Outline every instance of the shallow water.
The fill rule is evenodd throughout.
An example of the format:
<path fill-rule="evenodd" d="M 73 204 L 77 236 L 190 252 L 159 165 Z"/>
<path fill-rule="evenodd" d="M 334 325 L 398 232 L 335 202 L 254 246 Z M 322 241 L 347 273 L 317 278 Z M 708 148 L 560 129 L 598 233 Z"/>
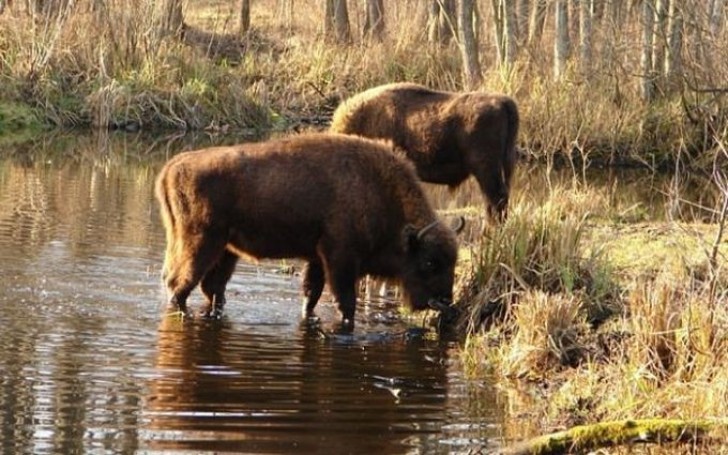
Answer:
<path fill-rule="evenodd" d="M 59 135 L 28 148 L 6 149 L 0 155 L 0 291 L 0 439 L 3 453 L 87 453 L 91 452 L 192 453 L 203 451 L 250 453 L 465 453 L 498 445 L 502 406 L 493 387 L 484 381 L 466 381 L 455 357 L 456 344 L 422 328 L 419 319 L 401 320 L 395 302 L 382 300 L 360 303 L 353 335 L 336 334 L 338 315 L 328 298 L 318 306 L 319 327 L 300 323 L 300 280 L 297 263 L 240 264 L 231 284 L 226 315 L 221 321 L 184 321 L 164 314 L 164 300 L 159 278 L 164 239 L 152 193 L 154 174 L 172 151 L 190 147 L 178 142 L 151 144 L 124 136 L 113 139 Z M 192 307 L 202 304 L 197 291 L 189 303 Z"/>

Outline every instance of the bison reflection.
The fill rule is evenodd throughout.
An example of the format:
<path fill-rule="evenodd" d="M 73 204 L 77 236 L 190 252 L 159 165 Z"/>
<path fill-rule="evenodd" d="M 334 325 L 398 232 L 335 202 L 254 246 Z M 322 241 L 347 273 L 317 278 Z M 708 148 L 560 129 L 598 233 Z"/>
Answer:
<path fill-rule="evenodd" d="M 218 315 L 225 302 L 225 289 L 239 256 L 252 256 L 256 258 L 301 258 L 307 261 L 304 283 L 306 315 L 312 314 L 327 280 L 345 322 L 354 324 L 357 279 L 367 274 L 401 280 L 408 304 L 414 309 L 447 308 L 451 300 L 457 249 L 454 231 L 439 221 L 424 195 L 414 170 L 407 160 L 398 156 L 382 143 L 343 135 L 311 134 L 262 143 L 214 148 L 181 154 L 171 159 L 160 172 L 155 186 L 167 237 L 164 276 L 172 304 L 186 312 L 186 298 L 199 282 L 208 302 L 207 314 Z"/>
<path fill-rule="evenodd" d="M 422 181 L 458 187 L 470 174 L 475 177 L 485 197 L 491 217 L 501 219 L 505 216 L 508 204 L 511 179 L 516 159 L 515 145 L 519 122 L 517 107 L 514 101 L 507 96 L 478 93 L 454 93 L 432 90 L 416 84 L 396 83 L 373 88 L 346 100 L 335 112 L 331 128 L 335 132 L 390 140 L 414 163 Z"/>
<path fill-rule="evenodd" d="M 448 424 L 446 346 L 438 341 L 418 339 L 408 340 L 399 335 L 385 334 L 321 338 L 318 332 L 306 328 L 294 329 L 291 336 L 280 336 L 285 327 L 237 327 L 226 321 L 196 321 L 191 324 L 168 325 L 168 317 L 160 329 L 154 378 L 150 379 L 143 415 L 142 448 L 161 451 L 231 451 L 242 453 L 403 453 L 414 446 L 430 454 L 437 448 L 442 425 Z"/>

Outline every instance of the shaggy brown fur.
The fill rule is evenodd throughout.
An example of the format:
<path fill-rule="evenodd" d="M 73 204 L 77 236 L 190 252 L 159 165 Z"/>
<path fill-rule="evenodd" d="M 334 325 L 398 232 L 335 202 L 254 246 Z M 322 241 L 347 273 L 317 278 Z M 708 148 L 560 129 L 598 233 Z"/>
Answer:
<path fill-rule="evenodd" d="M 217 315 L 225 302 L 224 291 L 239 256 L 262 258 L 302 258 L 308 262 L 304 278 L 305 312 L 311 315 L 327 281 L 337 301 L 344 320 L 353 323 L 356 299 L 356 281 L 365 274 L 399 279 L 411 308 L 443 307 L 451 302 L 457 247 L 454 231 L 439 221 L 423 193 L 412 164 L 381 142 L 350 136 L 327 134 L 309 134 L 261 143 L 252 143 L 183 153 L 170 159 L 157 178 L 156 191 L 167 236 L 164 276 L 171 303 L 186 312 L 186 298 L 199 282 L 208 302 L 207 314 Z"/>
<path fill-rule="evenodd" d="M 480 93 L 454 93 L 432 90 L 419 85 L 407 83 L 397 83 L 380 86 L 363 92 L 343 102 L 334 113 L 331 130 L 340 133 L 392 140 L 395 146 L 403 151 L 415 165 L 419 176 L 423 181 L 457 187 L 471 174 L 475 177 L 486 199 L 489 215 L 499 220 L 505 217 L 509 200 L 510 183 L 516 159 L 515 143 L 519 124 L 518 110 L 514 100 L 506 96 Z"/>

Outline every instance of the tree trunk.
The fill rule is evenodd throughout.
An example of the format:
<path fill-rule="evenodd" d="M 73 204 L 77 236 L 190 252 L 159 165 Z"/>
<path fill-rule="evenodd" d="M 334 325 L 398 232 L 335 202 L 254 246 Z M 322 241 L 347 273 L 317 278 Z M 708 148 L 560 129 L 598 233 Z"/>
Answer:
<path fill-rule="evenodd" d="M 177 37 L 181 37 L 184 26 L 184 18 L 182 8 L 182 0 L 163 0 L 162 5 L 160 30 L 161 36 L 172 35 Z"/>
<path fill-rule="evenodd" d="M 447 45 L 457 33 L 456 20 L 456 4 L 455 0 L 430 0 L 430 4 L 428 24 L 428 42 L 441 45 Z"/>
<path fill-rule="evenodd" d="M 678 2 L 673 0 L 670 5 L 669 16 L 668 47 L 667 57 L 665 61 L 664 73 L 669 85 L 673 85 L 675 80 L 679 80 L 682 70 L 682 63 L 683 29 L 683 14 L 681 6 L 678 5 Z"/>
<path fill-rule="evenodd" d="M 528 42 L 529 46 L 534 46 L 540 43 L 545 24 L 547 4 L 547 0 L 535 0 L 530 16 L 528 34 Z"/>
<path fill-rule="evenodd" d="M 351 32 L 349 20 L 348 9 L 346 0 L 333 0 L 334 12 L 334 22 L 337 42 L 342 43 L 347 43 L 351 42 Z"/>
<path fill-rule="evenodd" d="M 249 31 L 250 27 L 250 0 L 241 0 L 240 19 L 240 35 L 243 36 Z"/>
<path fill-rule="evenodd" d="M 528 35 L 528 30 L 530 7 L 530 0 L 518 0 L 516 4 L 516 10 L 517 20 L 516 25 L 517 29 L 516 33 L 519 38 L 519 44 L 524 44 L 522 40 L 525 40 Z"/>
<path fill-rule="evenodd" d="M 709 29 L 712 36 L 717 36 L 720 31 L 722 26 L 724 23 L 723 19 L 725 12 L 725 0 L 713 0 L 711 9 L 710 14 L 710 20 Z"/>
<path fill-rule="evenodd" d="M 568 9 L 567 0 L 555 0 L 555 42 L 554 49 L 555 53 L 554 64 L 554 75 L 556 79 L 560 79 L 563 75 L 565 71 L 569 52 L 570 43 L 568 25 Z"/>
<path fill-rule="evenodd" d="M 278 11 L 279 16 L 284 18 L 285 27 L 289 29 L 292 27 L 293 16 L 294 6 L 294 0 L 278 0 Z"/>
<path fill-rule="evenodd" d="M 591 68 L 592 50 L 592 44 L 591 40 L 592 36 L 592 23 L 594 8 L 594 0 L 580 0 L 579 14 L 580 14 L 579 44 L 580 64 L 583 72 L 586 76 Z"/>
<path fill-rule="evenodd" d="M 491 0 L 492 10 L 493 8 L 494 28 L 494 37 L 496 48 L 496 56 L 498 64 L 502 65 L 505 60 L 505 54 L 506 54 L 504 38 L 505 18 L 501 0 Z"/>
<path fill-rule="evenodd" d="M 653 52 L 654 36 L 654 10 L 652 5 L 649 0 L 643 0 L 641 16 L 642 16 L 642 41 L 641 64 L 642 79 L 641 88 L 641 94 L 644 100 L 650 101 L 654 96 Z"/>
<path fill-rule="evenodd" d="M 505 53 L 503 62 L 508 68 L 512 68 L 515 63 L 518 49 L 517 43 L 518 39 L 518 34 L 515 5 L 514 1 L 501 0 L 501 5 L 503 13 L 503 40 Z"/>
<path fill-rule="evenodd" d="M 334 16 L 334 0 L 324 0 L 324 36 L 328 38 L 334 37 L 334 25 L 335 21 Z"/>
<path fill-rule="evenodd" d="M 382 40 L 385 28 L 383 0 L 367 0 L 366 5 L 366 16 L 364 26 L 364 33 L 365 37 L 373 38 L 379 41 Z"/>
<path fill-rule="evenodd" d="M 479 55 L 479 51 L 473 27 L 475 0 L 461 0 L 459 12 L 459 25 L 461 36 L 461 49 L 463 64 L 464 85 L 468 90 L 472 90 L 480 84 L 482 80 L 480 70 Z"/>
<path fill-rule="evenodd" d="M 653 72 L 656 78 L 660 78 L 663 73 L 665 66 L 665 54 L 667 46 L 668 24 L 668 18 L 669 4 L 675 2 L 675 0 L 657 0 L 655 7 L 655 34 L 653 48 Z"/>

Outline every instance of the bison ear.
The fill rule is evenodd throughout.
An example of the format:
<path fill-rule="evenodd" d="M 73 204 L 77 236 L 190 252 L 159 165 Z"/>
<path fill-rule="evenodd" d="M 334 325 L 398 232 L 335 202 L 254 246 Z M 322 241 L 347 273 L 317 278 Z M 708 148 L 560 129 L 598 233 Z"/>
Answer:
<path fill-rule="evenodd" d="M 419 232 L 413 225 L 409 224 L 403 228 L 402 234 L 403 244 L 406 252 L 412 252 L 416 250 L 419 243 L 419 239 L 418 234 Z"/>
<path fill-rule="evenodd" d="M 463 230 L 465 226 L 465 220 L 464 216 L 459 216 L 452 228 L 456 235 L 461 233 Z"/>

